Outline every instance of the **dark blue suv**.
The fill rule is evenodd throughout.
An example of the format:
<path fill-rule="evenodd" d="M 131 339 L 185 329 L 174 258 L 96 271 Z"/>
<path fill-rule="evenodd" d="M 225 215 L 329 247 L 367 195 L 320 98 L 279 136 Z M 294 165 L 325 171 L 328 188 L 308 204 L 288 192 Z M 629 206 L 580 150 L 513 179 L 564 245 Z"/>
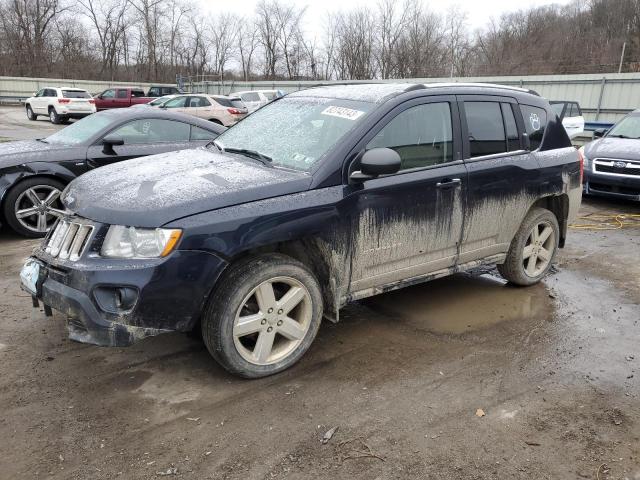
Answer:
<path fill-rule="evenodd" d="M 517 285 L 536 284 L 547 272 L 558 247 L 564 246 L 568 222 L 576 215 L 581 199 L 582 161 L 547 102 L 532 92 L 514 88 L 467 84 L 377 84 L 321 87 L 291 94 L 262 108 L 201 149 L 154 156 L 102 168 L 73 181 L 61 196 L 68 211 L 21 271 L 22 287 L 32 294 L 35 306 L 42 300 L 48 315 L 54 309 L 66 315 L 71 339 L 103 345 L 127 345 L 146 336 L 200 328 L 209 351 L 228 371 L 250 378 L 279 372 L 296 362 L 311 345 L 323 317 L 338 322 L 340 308 L 349 302 L 486 264 L 497 264 L 503 276 Z"/>

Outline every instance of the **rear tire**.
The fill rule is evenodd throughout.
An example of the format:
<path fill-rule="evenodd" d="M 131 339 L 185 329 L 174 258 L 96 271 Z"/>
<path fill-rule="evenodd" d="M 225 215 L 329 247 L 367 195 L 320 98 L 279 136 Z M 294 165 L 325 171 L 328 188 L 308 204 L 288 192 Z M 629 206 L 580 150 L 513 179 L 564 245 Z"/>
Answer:
<path fill-rule="evenodd" d="M 33 121 L 37 120 L 38 115 L 35 114 L 32 109 L 30 105 L 27 105 L 26 108 L 26 112 L 28 120 Z"/>
<path fill-rule="evenodd" d="M 231 266 L 218 283 L 219 287 L 211 296 L 202 319 L 202 332 L 204 342 L 212 356 L 230 373 L 247 378 L 260 378 L 280 372 L 296 363 L 308 349 L 316 336 L 321 322 L 323 308 L 321 291 L 318 282 L 312 272 L 301 262 L 281 254 L 266 254 L 245 259 Z"/>
<path fill-rule="evenodd" d="M 551 211 L 541 208 L 534 208 L 528 213 L 512 241 L 504 264 L 497 265 L 498 270 L 505 279 L 514 284 L 522 286 L 528 286 L 539 282 L 549 271 L 558 248 L 559 238 L 559 225 L 556 217 Z"/>
<path fill-rule="evenodd" d="M 62 117 L 58 115 L 55 109 L 56 108 L 50 107 L 49 110 L 49 119 L 52 124 L 60 124 L 62 119 Z"/>

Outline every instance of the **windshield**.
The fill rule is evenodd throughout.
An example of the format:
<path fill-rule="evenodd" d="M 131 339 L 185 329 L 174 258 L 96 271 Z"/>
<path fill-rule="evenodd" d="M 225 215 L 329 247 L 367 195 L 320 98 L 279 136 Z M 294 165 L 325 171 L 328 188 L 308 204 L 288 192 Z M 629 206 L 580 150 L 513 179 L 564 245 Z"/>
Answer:
<path fill-rule="evenodd" d="M 608 132 L 607 137 L 615 137 L 617 136 L 625 138 L 640 139 L 640 115 L 632 115 L 624 118 L 618 123 Z"/>
<path fill-rule="evenodd" d="M 149 105 L 156 106 L 162 105 L 164 103 L 173 98 L 173 96 L 170 95 L 166 96 L 160 97 L 150 102 L 149 101 Z"/>
<path fill-rule="evenodd" d="M 252 150 L 272 158 L 274 165 L 307 171 L 347 133 L 357 125 L 374 104 L 365 102 L 320 98 L 288 97 L 265 106 L 219 136 L 216 142 L 224 148 Z"/>
<path fill-rule="evenodd" d="M 111 123 L 113 119 L 111 115 L 102 115 L 98 113 L 86 117 L 77 121 L 63 129 L 46 138 L 45 141 L 49 143 L 71 145 L 75 145 L 83 143 L 91 138 L 102 129 Z"/>

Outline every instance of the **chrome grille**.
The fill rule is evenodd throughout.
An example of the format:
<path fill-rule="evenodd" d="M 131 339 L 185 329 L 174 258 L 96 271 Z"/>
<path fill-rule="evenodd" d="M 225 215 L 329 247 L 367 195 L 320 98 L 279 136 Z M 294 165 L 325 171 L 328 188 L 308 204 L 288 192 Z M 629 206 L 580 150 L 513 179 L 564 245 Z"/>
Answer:
<path fill-rule="evenodd" d="M 45 252 L 53 257 L 73 261 L 77 261 L 81 256 L 90 239 L 94 226 L 68 219 L 61 219 L 58 223 L 47 241 L 45 248 Z"/>
<path fill-rule="evenodd" d="M 640 176 L 640 162 L 629 160 L 624 160 L 605 158 L 595 158 L 593 164 L 594 173 L 605 173 L 611 175 L 631 177 L 635 177 Z"/>

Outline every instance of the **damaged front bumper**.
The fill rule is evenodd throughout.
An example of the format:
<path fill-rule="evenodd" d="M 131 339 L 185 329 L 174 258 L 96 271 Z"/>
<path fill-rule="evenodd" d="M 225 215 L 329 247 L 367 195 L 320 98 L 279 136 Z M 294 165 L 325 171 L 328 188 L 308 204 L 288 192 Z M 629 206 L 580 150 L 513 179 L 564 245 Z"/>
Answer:
<path fill-rule="evenodd" d="M 213 254 L 197 251 L 176 251 L 166 258 L 136 261 L 112 260 L 99 257 L 86 259 L 77 262 L 57 261 L 39 249 L 27 262 L 21 274 L 22 288 L 32 295 L 34 306 L 44 305 L 45 314 L 50 315 L 52 309 L 62 313 L 66 317 L 69 336 L 72 340 L 104 346 L 127 346 L 144 338 L 173 331 L 190 331 L 198 321 L 205 304 L 216 281 L 226 265 L 225 261 Z"/>

